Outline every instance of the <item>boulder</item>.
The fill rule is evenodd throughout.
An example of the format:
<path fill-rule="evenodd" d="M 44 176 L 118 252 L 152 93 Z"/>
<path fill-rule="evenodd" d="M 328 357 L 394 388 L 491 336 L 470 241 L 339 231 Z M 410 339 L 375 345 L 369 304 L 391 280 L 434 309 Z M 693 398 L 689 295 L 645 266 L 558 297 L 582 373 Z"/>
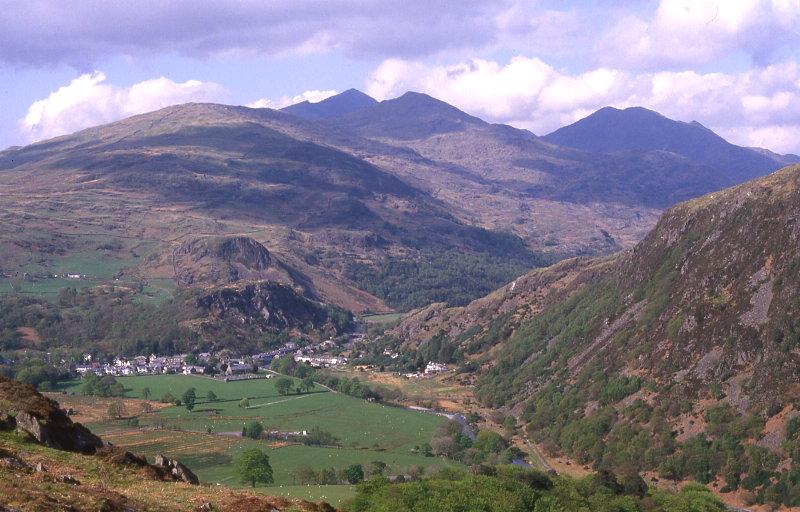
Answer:
<path fill-rule="evenodd" d="M 58 478 L 58 481 L 69 485 L 80 485 L 80 482 L 75 478 L 71 475 L 63 475 Z"/>
<path fill-rule="evenodd" d="M 93 454 L 103 446 L 102 440 L 82 425 L 71 421 L 61 409 L 55 409 L 45 418 L 41 418 L 34 414 L 26 411 L 19 411 L 15 417 L 16 428 L 28 433 L 38 442 L 52 448 L 88 454 Z"/>
<path fill-rule="evenodd" d="M 199 479 L 191 470 L 177 460 L 173 459 L 169 459 L 160 453 L 155 456 L 154 466 L 167 470 L 176 480 L 186 482 L 195 485 L 199 485 Z"/>
<path fill-rule="evenodd" d="M 104 445 L 102 440 L 79 423 L 74 423 L 56 402 L 38 393 L 32 386 L 0 376 L 0 428 L 8 430 L 16 429 L 27 433 L 39 443 L 57 449 L 88 454 L 93 454 Z"/>

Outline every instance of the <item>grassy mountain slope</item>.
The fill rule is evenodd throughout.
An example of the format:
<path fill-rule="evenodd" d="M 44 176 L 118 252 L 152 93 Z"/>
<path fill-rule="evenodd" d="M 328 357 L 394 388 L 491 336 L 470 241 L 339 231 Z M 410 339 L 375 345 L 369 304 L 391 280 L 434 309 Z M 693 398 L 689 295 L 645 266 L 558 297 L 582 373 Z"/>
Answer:
<path fill-rule="evenodd" d="M 796 277 L 800 262 L 800 210 L 800 166 L 793 166 L 757 180 L 681 204 L 667 211 L 650 234 L 630 251 L 609 258 L 574 260 L 530 273 L 489 296 L 456 311 L 433 307 L 415 313 L 394 332 L 403 339 L 423 339 L 442 332 L 446 342 L 455 343 L 482 367 L 476 393 L 487 404 L 508 409 L 526 421 L 530 435 L 551 451 L 605 467 L 658 471 L 664 477 L 715 481 L 727 492 L 750 493 L 752 500 L 798 505 L 800 473 L 797 463 L 798 424 L 797 381 L 800 376 L 800 283 Z"/>
<path fill-rule="evenodd" d="M 86 266 L 95 269 L 101 260 L 111 267 L 105 277 L 140 279 L 177 279 L 178 284 L 215 284 L 220 266 L 184 257 L 188 253 L 205 254 L 203 237 L 248 237 L 275 255 L 283 270 L 274 269 L 293 283 L 300 282 L 317 298 L 357 311 L 387 309 L 381 298 L 356 289 L 344 272 L 357 262 L 373 269 L 388 257 L 402 257 L 412 262 L 432 254 L 457 266 L 455 255 L 465 252 L 483 260 L 510 254 L 513 267 L 503 280 L 536 264 L 536 257 L 519 241 L 497 245 L 510 237 L 469 225 L 442 202 L 355 155 L 326 143 L 338 139 L 317 125 L 275 110 L 189 103 L 0 154 L 0 181 L 11 193 L 2 197 L 7 222 L 0 240 L 9 255 L 2 270 L 47 276 L 56 272 L 55 260 L 89 260 Z M 186 269 L 198 263 L 212 269 Z M 222 262 L 229 277 L 232 267 Z"/>
<path fill-rule="evenodd" d="M 11 192 L 1 197 L 0 247 L 8 257 L 2 262 L 0 291 L 52 295 L 61 287 L 73 285 L 65 275 L 81 275 L 79 286 L 100 284 L 115 279 L 134 288 L 142 287 L 148 300 L 160 300 L 176 287 L 217 285 L 248 279 L 273 279 L 297 287 L 309 296 L 359 312 L 414 307 L 441 300 L 461 305 L 543 262 L 542 252 L 551 260 L 573 255 L 610 253 L 632 246 L 646 234 L 664 206 L 719 188 L 725 183 L 717 170 L 670 151 L 626 151 L 604 155 L 553 145 L 526 131 L 488 123 L 423 94 L 412 93 L 376 104 L 354 90 L 311 105 L 325 119 L 311 119 L 275 110 L 203 104 L 177 106 L 25 147 L 0 152 L 0 185 Z M 247 238 L 264 247 L 276 264 L 250 270 L 209 249 L 216 238 L 231 240 Z"/>
<path fill-rule="evenodd" d="M 618 247 L 630 247 L 644 236 L 654 223 L 660 210 L 674 204 L 779 168 L 783 163 L 752 153 L 750 161 L 735 164 L 748 172 L 731 178 L 726 168 L 689 158 L 679 152 L 660 149 L 649 150 L 589 151 L 556 145 L 529 132 L 502 125 L 492 125 L 425 94 L 408 93 L 402 96 L 331 120 L 331 125 L 345 127 L 366 138 L 396 147 L 411 149 L 427 161 L 410 167 L 384 161 L 380 164 L 410 182 L 424 184 L 431 193 L 449 204 L 460 205 L 481 225 L 510 229 L 538 249 L 569 254 L 609 252 Z M 689 146 L 704 145 L 709 132 L 691 132 L 683 143 Z"/>

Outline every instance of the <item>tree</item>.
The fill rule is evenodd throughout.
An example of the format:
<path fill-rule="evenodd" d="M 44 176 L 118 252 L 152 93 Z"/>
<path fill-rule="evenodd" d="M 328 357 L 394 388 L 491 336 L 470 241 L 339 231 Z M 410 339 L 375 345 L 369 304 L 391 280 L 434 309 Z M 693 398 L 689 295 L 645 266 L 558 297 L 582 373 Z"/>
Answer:
<path fill-rule="evenodd" d="M 196 400 L 196 391 L 194 387 L 190 387 L 182 396 L 182 400 L 187 410 L 192 411 L 194 408 Z"/>
<path fill-rule="evenodd" d="M 275 387 L 276 391 L 281 395 L 288 395 L 292 388 L 292 380 L 286 377 L 282 377 L 276 380 Z"/>
<path fill-rule="evenodd" d="M 513 436 L 516 432 L 517 426 L 517 420 L 512 416 L 510 415 L 505 417 L 503 424 L 505 431 L 509 436 Z"/>
<path fill-rule="evenodd" d="M 430 444 L 432 453 L 435 455 L 449 458 L 453 458 L 460 450 L 458 443 L 451 437 L 442 436 L 433 439 Z"/>
<path fill-rule="evenodd" d="M 146 400 L 148 400 L 149 399 L 151 395 L 151 391 L 149 387 L 146 387 L 142 389 L 141 394 L 142 398 Z"/>
<path fill-rule="evenodd" d="M 251 448 L 241 453 L 237 458 L 235 462 L 235 466 L 236 472 L 242 483 L 250 483 L 253 488 L 257 483 L 269 484 L 273 482 L 273 472 L 268 455 L 259 449 L 255 448 Z"/>
<path fill-rule="evenodd" d="M 121 401 L 113 401 L 108 407 L 107 413 L 109 417 L 114 419 L 118 419 L 124 416 L 125 412 L 124 405 Z"/>
<path fill-rule="evenodd" d="M 218 398 L 216 394 L 211 390 L 209 390 L 206 395 L 207 401 L 212 402 L 214 402 L 218 400 Z"/>
<path fill-rule="evenodd" d="M 388 465 L 384 462 L 379 460 L 375 460 L 370 463 L 370 475 L 382 476 Z"/>
<path fill-rule="evenodd" d="M 315 384 L 312 377 L 310 375 L 305 377 L 304 377 L 301 382 L 300 386 L 306 393 L 312 390 L 315 386 Z"/>
<path fill-rule="evenodd" d="M 171 393 L 167 392 L 162 396 L 161 401 L 163 403 L 174 403 L 175 399 Z"/>
<path fill-rule="evenodd" d="M 241 399 L 238 405 L 238 407 L 245 409 L 250 407 L 250 403 L 248 397 L 247 399 L 246 397 Z"/>
<path fill-rule="evenodd" d="M 487 430 L 483 430 L 478 433 L 474 442 L 474 447 L 485 454 L 492 453 L 498 453 L 506 448 L 507 444 L 504 438 L 499 434 L 495 432 Z"/>
<path fill-rule="evenodd" d="M 306 485 L 315 483 L 319 483 L 317 473 L 313 469 L 306 465 L 301 465 L 295 470 L 295 474 L 298 483 L 302 485 Z"/>
<path fill-rule="evenodd" d="M 245 424 L 242 431 L 242 436 L 247 437 L 253 439 L 258 439 L 264 431 L 264 427 L 260 422 L 256 421 L 252 421 Z"/>

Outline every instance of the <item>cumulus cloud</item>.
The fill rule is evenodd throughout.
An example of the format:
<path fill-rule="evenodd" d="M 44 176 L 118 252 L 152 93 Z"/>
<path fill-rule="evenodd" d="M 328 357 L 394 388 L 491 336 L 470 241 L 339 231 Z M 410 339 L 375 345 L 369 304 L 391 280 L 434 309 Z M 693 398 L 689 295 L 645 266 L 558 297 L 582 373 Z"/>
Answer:
<path fill-rule="evenodd" d="M 568 3 L 543 0 L 465 0 L 455 3 L 445 0 L 371 0 L 355 2 L 348 0 L 290 0 L 219 2 L 199 0 L 188 7 L 184 0 L 142 0 L 134 2 L 31 0 L 23 4 L 16 0 L 0 0 L 0 62 L 38 66 L 64 63 L 85 69 L 104 57 L 117 56 L 148 56 L 161 53 L 175 53 L 202 58 L 221 55 L 295 55 L 337 52 L 360 59 L 419 59 L 432 56 L 454 58 L 498 51 L 535 54 L 550 61 L 562 58 L 569 63 L 594 61 L 597 66 L 637 70 L 685 69 L 744 53 L 762 66 L 780 60 L 800 44 L 800 2 L 796 0 L 667 0 L 623 3 L 605 2 Z"/>
<path fill-rule="evenodd" d="M 516 56 L 504 64 L 492 60 L 475 59 L 451 65 L 431 65 L 394 59 L 386 60 L 372 73 L 367 82 L 367 92 L 378 99 L 392 98 L 410 89 L 427 93 L 473 114 L 491 121 L 510 124 L 544 134 L 577 120 L 604 106 L 626 107 L 644 106 L 674 119 L 686 121 L 696 120 L 737 144 L 762 147 L 781 152 L 800 152 L 800 65 L 791 60 L 739 73 L 702 73 L 691 71 L 634 72 L 602 67 L 579 73 L 570 73 L 557 69 L 537 58 Z"/>
<path fill-rule="evenodd" d="M 44 65 L 57 63 L 84 66 L 109 55 L 149 55 L 153 52 L 172 52 L 201 57 L 234 53 L 276 55 L 338 51 L 358 57 L 388 56 L 416 57 L 455 48 L 474 47 L 492 43 L 497 37 L 495 17 L 510 1 L 486 2 L 479 0 L 464 0 L 455 5 L 447 0 L 373 0 L 362 2 L 343 0 L 289 0 L 218 2 L 202 0 L 189 4 L 182 0 L 142 0 L 134 2 L 31 0 L 23 4 L 14 0 L 0 0 L 0 60 L 23 65 Z"/>
<path fill-rule="evenodd" d="M 797 28 L 800 21 L 800 3 L 795 0 L 661 0 L 655 11 L 648 16 L 624 15 L 614 27 L 602 36 L 596 50 L 601 63 L 650 70 L 702 65 L 736 53 L 744 53 L 760 65 L 771 63 L 784 48 L 796 48 L 800 43 L 800 33 Z"/>
<path fill-rule="evenodd" d="M 285 96 L 275 99 L 262 98 L 246 105 L 252 108 L 265 108 L 280 109 L 301 102 L 308 101 L 311 103 L 317 103 L 338 93 L 334 90 L 310 90 L 294 96 Z"/>
<path fill-rule="evenodd" d="M 194 80 L 178 83 L 164 77 L 143 81 L 127 87 L 120 87 L 106 82 L 106 74 L 96 71 L 76 78 L 69 83 L 30 105 L 24 118 L 19 123 L 20 130 L 27 141 L 37 141 L 73 132 L 85 128 L 180 103 L 223 101 L 228 97 L 225 89 L 218 84 Z"/>

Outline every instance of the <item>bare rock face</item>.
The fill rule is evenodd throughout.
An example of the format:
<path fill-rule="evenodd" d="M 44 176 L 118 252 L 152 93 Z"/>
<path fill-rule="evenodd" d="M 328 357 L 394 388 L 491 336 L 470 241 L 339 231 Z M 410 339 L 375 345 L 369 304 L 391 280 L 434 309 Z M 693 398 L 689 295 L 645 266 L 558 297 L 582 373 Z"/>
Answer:
<path fill-rule="evenodd" d="M 26 432 L 34 438 L 37 442 L 53 448 L 92 455 L 103 446 L 102 440 L 82 425 L 71 420 L 56 402 L 38 393 L 32 386 L 8 379 L 0 377 L 0 425 L 8 429 L 15 429 Z"/>
<path fill-rule="evenodd" d="M 199 479 L 191 470 L 177 460 L 167 458 L 163 455 L 159 453 L 155 458 L 154 466 L 167 470 L 176 480 L 181 481 L 195 485 L 199 485 Z"/>
<path fill-rule="evenodd" d="M 270 280 L 287 284 L 294 284 L 293 272 L 272 255 L 262 244 L 252 238 L 243 236 L 229 237 L 212 237 L 198 238 L 184 242 L 173 253 L 173 267 L 178 284 L 182 286 L 213 285 L 223 285 L 245 280 Z"/>
<path fill-rule="evenodd" d="M 280 329 L 303 325 L 319 328 L 324 326 L 329 320 L 328 311 L 319 303 L 305 297 L 289 286 L 267 281 L 219 288 L 197 300 L 197 305 L 213 318 L 225 319 L 236 325 L 244 325 L 263 330 L 274 328 Z"/>

